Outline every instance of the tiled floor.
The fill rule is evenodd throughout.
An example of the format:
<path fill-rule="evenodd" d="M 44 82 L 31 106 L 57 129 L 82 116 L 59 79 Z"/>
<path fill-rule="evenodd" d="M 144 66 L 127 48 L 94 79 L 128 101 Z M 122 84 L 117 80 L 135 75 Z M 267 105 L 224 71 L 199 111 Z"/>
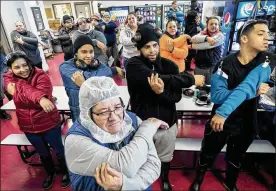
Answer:
<path fill-rule="evenodd" d="M 1 146 L 1 190 L 42 190 L 41 185 L 45 175 L 45 170 L 41 167 L 32 167 L 27 165 L 21 160 L 16 147 L 6 146 Z M 170 180 L 174 190 L 187 190 L 191 183 L 195 175 L 194 171 L 174 170 L 170 172 Z M 186 120 L 183 125 L 184 126 L 179 127 L 179 132 L 178 137 L 193 137 L 200 138 L 203 136 L 203 132 L 205 120 Z M 238 187 L 242 190 L 254 190 L 256 191 L 267 190 L 266 188 L 255 180 L 245 172 L 241 172 L 238 182 Z M 52 60 L 48 60 L 49 68 L 49 75 L 53 85 L 62 85 L 62 81 L 59 72 L 59 66 L 63 59 L 63 55 L 59 54 Z M 15 112 L 9 112 L 12 116 L 13 119 L 9 121 L 1 121 L 1 141 L 10 134 L 15 133 L 20 133 L 17 123 Z M 211 173 L 207 172 L 204 182 L 202 186 L 202 190 L 224 190 L 220 183 L 215 178 Z M 181 164 L 190 165 L 192 164 L 192 153 L 184 152 L 175 152 L 173 161 L 172 162 L 173 165 Z M 57 175 L 55 182 L 51 190 L 62 190 L 60 186 L 60 175 Z M 223 155 L 220 155 L 215 165 L 220 167 L 224 166 Z M 153 190 L 160 190 L 160 183 L 158 179 L 153 185 Z M 126 85 L 125 80 L 116 79 L 117 85 Z M 67 128 L 67 124 L 62 132 L 66 134 Z M 70 187 L 64 190 L 71 190 Z"/>

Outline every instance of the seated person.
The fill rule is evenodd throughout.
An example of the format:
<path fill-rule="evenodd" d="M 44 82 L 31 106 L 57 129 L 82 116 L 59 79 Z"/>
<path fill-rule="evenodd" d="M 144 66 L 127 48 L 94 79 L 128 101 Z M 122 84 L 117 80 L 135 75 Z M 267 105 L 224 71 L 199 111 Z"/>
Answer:
<path fill-rule="evenodd" d="M 104 64 L 94 57 L 94 47 L 93 42 L 88 36 L 84 35 L 80 35 L 76 40 L 74 44 L 74 59 L 67 61 L 60 65 L 60 72 L 66 92 L 69 98 L 69 104 L 73 122 L 78 118 L 79 114 L 79 102 L 78 104 L 79 89 L 82 83 L 87 79 L 94 76 L 111 76 L 118 75 L 123 78 L 124 74 L 123 70 L 117 67 L 110 68 Z"/>
<path fill-rule="evenodd" d="M 124 110 L 124 104 L 120 96 L 119 90 L 113 79 L 106 77 L 93 77 L 85 81 L 80 88 L 79 103 L 80 101 L 80 117 L 69 130 L 65 142 L 65 149 L 66 161 L 68 165 L 71 182 L 71 186 L 73 190 L 96 190 L 100 191 L 107 190 L 142 190 L 147 188 L 159 177 L 160 173 L 161 163 L 158 157 L 153 141 L 153 136 L 159 127 L 166 129 L 168 128 L 168 124 L 159 120 L 152 118 L 143 121 L 133 113 Z"/>

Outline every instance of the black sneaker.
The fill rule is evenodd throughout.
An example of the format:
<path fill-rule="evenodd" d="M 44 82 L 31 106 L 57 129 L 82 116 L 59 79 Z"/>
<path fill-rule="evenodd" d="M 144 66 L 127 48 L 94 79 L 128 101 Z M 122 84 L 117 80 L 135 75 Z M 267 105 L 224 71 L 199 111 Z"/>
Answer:
<path fill-rule="evenodd" d="M 69 174 L 67 173 L 65 174 L 63 174 L 62 177 L 61 186 L 62 188 L 66 188 L 70 185 L 70 181 Z"/>
<path fill-rule="evenodd" d="M 43 183 L 42 187 L 45 189 L 49 189 L 53 184 L 55 173 L 53 174 L 47 174 L 47 176 Z"/>
<path fill-rule="evenodd" d="M 11 115 L 10 115 L 4 111 L 0 111 L 0 119 L 9 120 L 11 119 Z"/>

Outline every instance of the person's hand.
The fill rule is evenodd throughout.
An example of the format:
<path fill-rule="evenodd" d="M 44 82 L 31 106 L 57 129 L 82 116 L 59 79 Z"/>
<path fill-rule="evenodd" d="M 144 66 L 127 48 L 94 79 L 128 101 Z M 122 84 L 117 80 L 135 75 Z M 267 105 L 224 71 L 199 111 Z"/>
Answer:
<path fill-rule="evenodd" d="M 107 50 L 107 48 L 105 44 L 99 41 L 97 41 L 97 44 L 98 48 L 99 48 L 103 51 L 101 52 L 106 52 Z"/>
<path fill-rule="evenodd" d="M 42 97 L 39 102 L 40 105 L 46 113 L 50 112 L 55 108 L 53 103 L 48 99 L 44 97 Z"/>
<path fill-rule="evenodd" d="M 94 176 L 96 180 L 97 184 L 104 188 L 104 190 L 121 190 L 123 183 L 123 177 L 122 173 L 119 172 L 109 166 L 109 164 L 107 164 L 103 163 L 101 167 L 102 168 L 96 168 L 96 173 Z"/>
<path fill-rule="evenodd" d="M 117 75 L 122 79 L 126 78 L 125 77 L 125 71 L 122 69 L 118 67 L 116 67 L 117 72 L 118 74 Z"/>
<path fill-rule="evenodd" d="M 174 45 L 172 40 L 167 40 L 167 43 L 166 41 L 167 45 L 166 43 L 168 49 L 171 53 L 173 51 Z"/>
<path fill-rule="evenodd" d="M 24 41 L 23 41 L 21 36 L 16 36 L 14 39 L 15 42 L 22 45 L 24 44 Z"/>
<path fill-rule="evenodd" d="M 210 124 L 211 126 L 214 131 L 215 132 L 219 132 L 223 131 L 223 127 L 225 122 L 225 119 L 222 117 L 216 114 L 215 114 L 211 120 Z"/>
<path fill-rule="evenodd" d="M 207 42 L 211 45 L 209 46 L 213 46 L 216 42 L 216 40 L 215 39 L 211 37 L 208 37 L 206 38 Z"/>
<path fill-rule="evenodd" d="M 186 37 L 186 41 L 191 41 L 191 36 L 190 36 L 186 34 L 183 35 Z"/>
<path fill-rule="evenodd" d="M 54 36 L 53 39 L 54 40 L 58 40 L 58 36 Z"/>
<path fill-rule="evenodd" d="M 259 88 L 257 92 L 257 96 L 262 95 L 260 94 L 265 94 L 269 91 L 270 87 L 268 84 L 264 83 L 262 83 Z"/>
<path fill-rule="evenodd" d="M 40 40 L 40 44 L 41 44 L 43 48 L 47 48 L 49 46 L 47 44 L 41 41 Z"/>
<path fill-rule="evenodd" d="M 76 71 L 71 78 L 74 83 L 80 87 L 85 80 L 84 75 L 83 77 L 83 72 L 77 71 Z"/>
<path fill-rule="evenodd" d="M 160 94 L 163 93 L 164 89 L 164 84 L 161 78 L 158 78 L 158 74 L 154 75 L 153 73 L 151 76 L 152 77 L 148 77 L 148 81 L 150 86 L 151 86 L 151 88 L 156 94 Z"/>
<path fill-rule="evenodd" d="M 102 25 L 102 29 L 105 30 L 106 26 L 104 25 Z"/>
<path fill-rule="evenodd" d="M 188 45 L 188 49 L 192 49 L 192 45 Z"/>
<path fill-rule="evenodd" d="M 167 129 L 169 128 L 169 125 L 165 122 L 161 120 L 154 118 L 149 118 L 149 120 L 150 120 L 154 123 L 156 128 Z"/>
<path fill-rule="evenodd" d="M 195 82 L 195 86 L 200 86 L 200 87 L 204 86 L 205 82 L 205 77 L 202 75 L 194 75 Z"/>
<path fill-rule="evenodd" d="M 176 18 L 176 14 L 175 13 L 172 15 L 175 19 Z"/>
<path fill-rule="evenodd" d="M 7 92 L 11 95 L 13 96 L 15 92 L 15 83 L 9 83 L 7 87 Z"/>

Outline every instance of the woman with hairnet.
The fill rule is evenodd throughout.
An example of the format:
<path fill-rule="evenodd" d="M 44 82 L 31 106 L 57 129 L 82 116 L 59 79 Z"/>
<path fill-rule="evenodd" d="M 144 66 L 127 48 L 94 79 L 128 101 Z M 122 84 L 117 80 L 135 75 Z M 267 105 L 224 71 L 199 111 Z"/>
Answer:
<path fill-rule="evenodd" d="M 104 64 L 94 57 L 94 47 L 91 38 L 85 35 L 79 35 L 73 45 L 74 47 L 74 59 L 66 61 L 60 65 L 60 72 L 66 92 L 69 98 L 69 105 L 73 122 L 79 117 L 79 90 L 82 83 L 87 79 L 94 76 L 107 76 L 111 77 L 117 75 L 122 78 L 124 78 L 124 73 L 122 69 L 117 67 L 111 68 Z"/>
<path fill-rule="evenodd" d="M 93 77 L 85 81 L 80 88 L 79 100 L 80 106 L 80 117 L 69 130 L 65 142 L 65 153 L 71 181 L 71 187 L 75 190 L 95 190 L 99 191 L 106 190 L 147 190 L 151 189 L 150 185 L 159 177 L 160 173 L 161 163 L 158 157 L 153 141 L 153 136 L 159 128 L 168 129 L 168 124 L 153 117 L 142 122 L 140 118 L 133 113 L 126 111 L 117 86 L 112 78 L 104 77 Z"/>

